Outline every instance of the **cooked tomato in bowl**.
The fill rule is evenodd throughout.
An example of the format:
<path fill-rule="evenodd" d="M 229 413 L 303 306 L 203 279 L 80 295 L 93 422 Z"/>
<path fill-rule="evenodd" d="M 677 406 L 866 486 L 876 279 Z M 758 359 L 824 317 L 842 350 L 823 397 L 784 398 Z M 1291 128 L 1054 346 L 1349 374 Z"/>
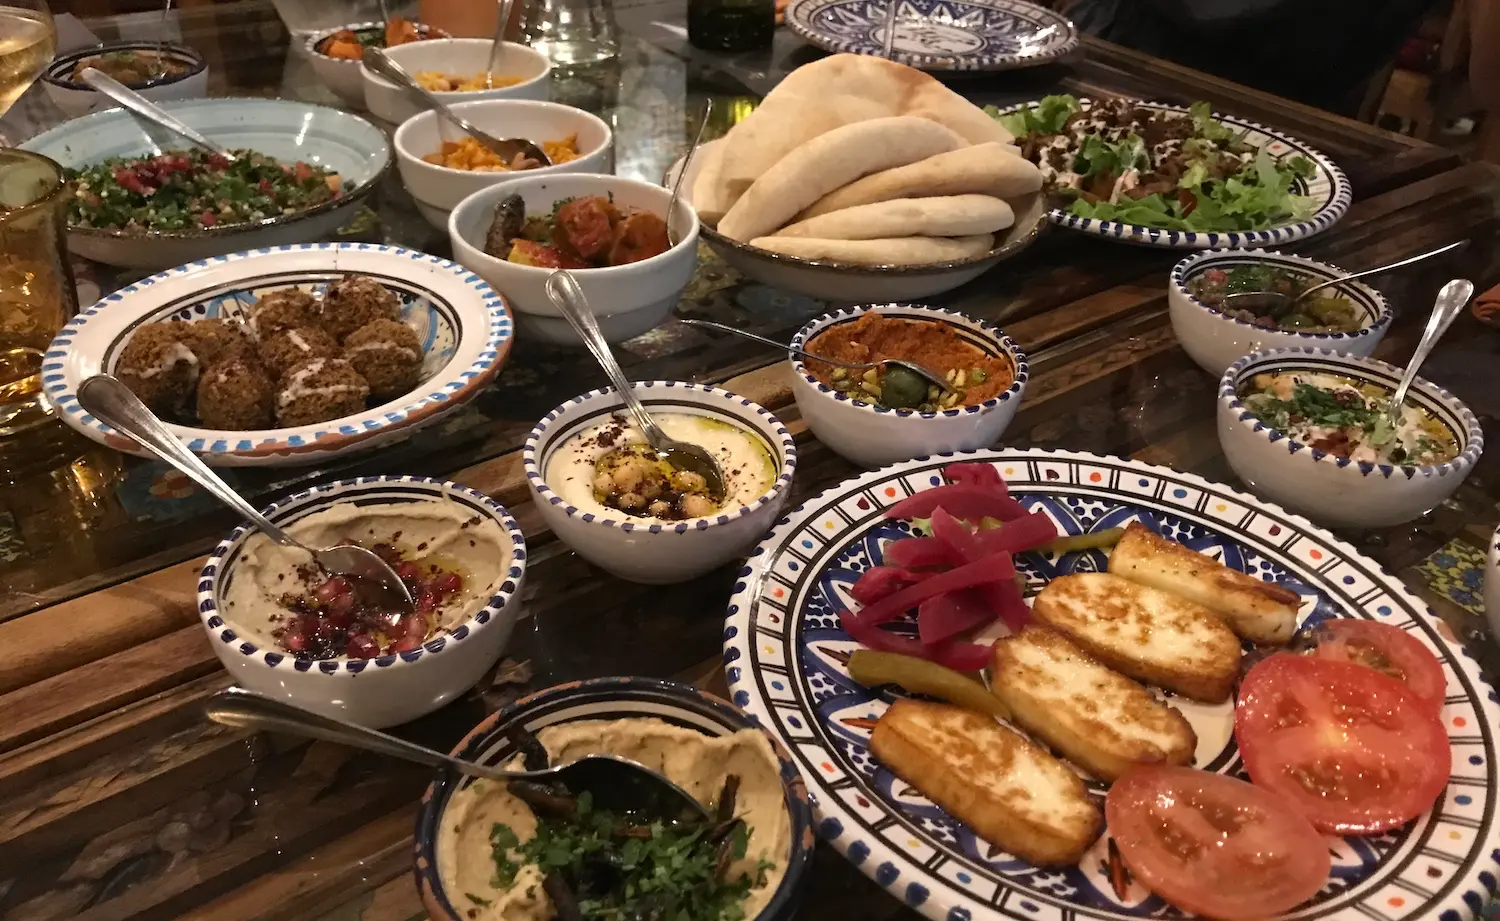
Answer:
<path fill-rule="evenodd" d="M 664 218 L 652 212 L 618 205 L 608 196 L 581 196 L 558 201 L 548 215 L 527 215 L 521 194 L 513 194 L 500 201 L 485 239 L 484 252 L 493 257 L 515 263 L 546 268 L 577 269 L 618 266 L 638 262 L 665 252 L 671 247 Z"/>

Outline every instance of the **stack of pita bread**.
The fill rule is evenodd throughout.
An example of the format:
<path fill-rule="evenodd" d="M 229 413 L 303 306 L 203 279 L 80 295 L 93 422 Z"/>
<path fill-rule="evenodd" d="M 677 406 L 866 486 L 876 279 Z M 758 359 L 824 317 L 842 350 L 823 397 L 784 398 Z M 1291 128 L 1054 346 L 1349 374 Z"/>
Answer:
<path fill-rule="evenodd" d="M 871 265 L 909 265 L 958 260 L 982 255 L 994 248 L 994 234 L 1011 226 L 1016 218 L 1010 200 L 1036 193 L 1043 183 L 1040 171 L 1020 155 L 1009 132 L 979 108 L 923 72 L 871 55 L 837 54 L 800 67 L 780 83 L 756 109 L 719 142 L 702 151 L 703 163 L 691 193 L 700 218 L 726 237 L 762 249 L 803 258 Z"/>

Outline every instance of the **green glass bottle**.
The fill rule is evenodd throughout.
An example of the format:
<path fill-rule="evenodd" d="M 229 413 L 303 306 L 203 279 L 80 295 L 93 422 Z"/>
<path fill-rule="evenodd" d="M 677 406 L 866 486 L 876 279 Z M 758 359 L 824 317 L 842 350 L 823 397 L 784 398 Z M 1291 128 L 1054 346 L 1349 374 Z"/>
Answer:
<path fill-rule="evenodd" d="M 775 0 L 688 0 L 688 37 L 691 44 L 700 49 L 716 51 L 749 51 L 771 47 L 775 29 Z"/>

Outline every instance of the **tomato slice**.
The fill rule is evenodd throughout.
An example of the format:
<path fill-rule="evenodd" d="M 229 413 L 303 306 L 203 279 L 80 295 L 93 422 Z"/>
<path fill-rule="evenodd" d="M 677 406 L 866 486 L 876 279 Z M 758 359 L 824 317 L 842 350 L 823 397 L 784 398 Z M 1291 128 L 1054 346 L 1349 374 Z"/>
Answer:
<path fill-rule="evenodd" d="M 1235 717 L 1235 734 L 1246 769 L 1256 784 L 1283 797 L 1320 831 L 1337 834 L 1372 834 L 1399 826 L 1429 809 L 1445 787 L 1452 766 L 1446 730 L 1428 702 L 1417 697 L 1404 684 L 1373 669 L 1343 661 L 1277 653 L 1254 666 L 1242 681 Z"/>
<path fill-rule="evenodd" d="M 1435 713 L 1442 710 L 1446 693 L 1446 678 L 1439 660 L 1420 640 L 1403 629 L 1373 621 L 1339 617 L 1320 624 L 1314 634 L 1317 644 L 1315 657 L 1352 662 L 1373 669 L 1405 683 L 1410 691 L 1428 704 Z"/>
<path fill-rule="evenodd" d="M 1217 919 L 1265 918 L 1291 909 L 1315 895 L 1327 880 L 1332 861 L 1325 841 L 1305 818 L 1277 796 L 1238 779 L 1183 767 L 1152 766 L 1135 769 L 1114 783 L 1106 797 L 1106 823 L 1126 865 L 1143 885 L 1182 910 Z"/>

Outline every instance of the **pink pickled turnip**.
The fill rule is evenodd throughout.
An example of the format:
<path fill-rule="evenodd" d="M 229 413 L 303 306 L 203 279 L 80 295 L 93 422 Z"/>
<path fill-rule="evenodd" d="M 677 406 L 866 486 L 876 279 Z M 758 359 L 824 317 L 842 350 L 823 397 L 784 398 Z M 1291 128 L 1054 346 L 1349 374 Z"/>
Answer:
<path fill-rule="evenodd" d="M 985 553 L 1007 552 L 1018 553 L 1045 545 L 1058 537 L 1056 525 L 1048 516 L 1038 511 L 1004 523 L 1000 528 L 978 532 L 973 536 L 981 551 Z"/>
<path fill-rule="evenodd" d="M 917 573 L 893 566 L 877 566 L 863 572 L 849 590 L 851 597 L 862 605 L 872 605 L 902 588 L 909 586 L 931 575 L 930 573 Z"/>
<path fill-rule="evenodd" d="M 929 577 L 897 591 L 874 604 L 864 607 L 857 616 L 862 623 L 872 626 L 892 620 L 931 597 L 948 592 L 962 590 L 989 583 L 1013 580 L 1016 573 L 1009 554 L 995 554 L 976 561 Z"/>
<path fill-rule="evenodd" d="M 931 521 L 935 539 L 942 541 L 967 562 L 972 563 L 989 557 L 979 540 L 985 535 L 992 532 L 971 533 L 966 525 L 947 513 L 946 509 L 940 508 L 934 511 Z M 991 619 L 1001 617 L 1012 630 L 1018 630 L 1030 620 L 1030 613 L 1020 596 L 1013 581 L 984 584 L 974 590 L 982 600 L 990 614 Z M 1013 526 L 1005 524 L 997 533 L 1004 533 Z M 1013 565 L 1009 553 L 998 551 Z"/>
<path fill-rule="evenodd" d="M 1028 513 L 1019 502 L 992 486 L 948 485 L 921 491 L 899 502 L 886 511 L 886 518 L 907 520 L 918 518 L 929 518 L 935 509 L 942 507 L 955 517 L 977 523 L 988 516 L 1006 522 L 1023 517 Z"/>
<path fill-rule="evenodd" d="M 919 605 L 917 618 L 919 638 L 924 645 L 933 645 L 950 640 L 968 631 L 984 626 L 995 619 L 995 614 L 986 598 L 981 594 L 982 590 L 994 586 L 984 586 L 979 589 L 972 589 L 952 592 L 930 598 Z"/>
<path fill-rule="evenodd" d="M 910 569 L 915 568 L 958 565 L 965 561 L 953 555 L 951 548 L 941 541 L 930 537 L 912 537 L 894 541 L 886 545 L 882 552 L 883 559 L 889 564 Z"/>
<path fill-rule="evenodd" d="M 958 462 L 944 467 L 943 474 L 948 483 L 985 487 L 996 489 L 1003 495 L 1008 495 L 1008 488 L 998 471 L 992 464 L 981 462 Z"/>
<path fill-rule="evenodd" d="M 959 671 L 978 671 L 989 664 L 992 654 L 992 646 L 952 641 L 930 645 L 921 643 L 918 639 L 900 635 L 860 621 L 858 617 L 846 610 L 840 613 L 841 624 L 854 640 L 871 649 L 920 657 Z"/>

